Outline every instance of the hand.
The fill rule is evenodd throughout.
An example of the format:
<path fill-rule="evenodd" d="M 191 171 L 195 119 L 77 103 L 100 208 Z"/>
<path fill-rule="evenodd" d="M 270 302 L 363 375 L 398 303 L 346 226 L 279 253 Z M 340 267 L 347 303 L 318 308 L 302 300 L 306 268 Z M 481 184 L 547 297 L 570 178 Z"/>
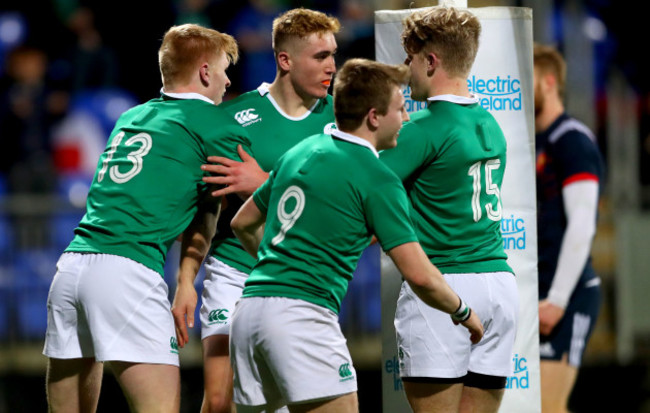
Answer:
<path fill-rule="evenodd" d="M 171 311 L 174 319 L 178 345 L 181 349 L 189 341 L 188 327 L 193 329 L 194 323 L 194 314 L 198 300 L 198 296 L 193 284 L 187 282 L 178 284 L 175 293 Z"/>
<path fill-rule="evenodd" d="M 565 310 L 563 308 L 556 305 L 546 300 L 539 301 L 539 330 L 542 335 L 549 335 L 562 318 L 564 314 Z"/>
<path fill-rule="evenodd" d="M 210 184 L 226 185 L 225 187 L 212 192 L 212 196 L 217 197 L 226 195 L 231 193 L 235 193 L 243 199 L 247 198 L 267 180 L 269 174 L 262 170 L 256 160 L 244 150 L 242 146 L 238 145 L 237 149 L 242 162 L 229 159 L 224 157 L 214 156 L 207 157 L 210 164 L 201 165 L 203 170 L 220 176 L 212 176 L 204 177 L 203 181 Z"/>
<path fill-rule="evenodd" d="M 477 344 L 482 338 L 484 333 L 484 329 L 481 321 L 476 312 L 472 310 L 469 318 L 461 323 L 464 327 L 468 329 L 470 333 L 470 339 L 473 344 Z M 457 326 L 460 323 L 452 320 Z"/>

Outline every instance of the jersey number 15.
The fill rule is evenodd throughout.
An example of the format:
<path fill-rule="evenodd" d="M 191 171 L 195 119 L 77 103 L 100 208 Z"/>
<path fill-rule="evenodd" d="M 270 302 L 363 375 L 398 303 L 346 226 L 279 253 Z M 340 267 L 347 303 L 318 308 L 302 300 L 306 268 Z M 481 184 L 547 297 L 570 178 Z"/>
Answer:
<path fill-rule="evenodd" d="M 482 188 L 481 171 L 481 166 L 484 163 L 485 177 L 485 191 L 488 196 L 492 196 L 496 198 L 496 203 L 488 202 L 484 205 L 486 212 L 488 218 L 493 221 L 500 221 L 502 217 L 502 213 L 499 186 L 492 181 L 492 171 L 499 169 L 500 163 L 500 159 L 490 159 L 485 162 L 481 161 L 474 163 L 469 169 L 468 173 L 473 179 L 473 191 L 471 203 L 473 214 L 473 218 L 474 222 L 478 222 L 482 218 L 481 197 Z"/>

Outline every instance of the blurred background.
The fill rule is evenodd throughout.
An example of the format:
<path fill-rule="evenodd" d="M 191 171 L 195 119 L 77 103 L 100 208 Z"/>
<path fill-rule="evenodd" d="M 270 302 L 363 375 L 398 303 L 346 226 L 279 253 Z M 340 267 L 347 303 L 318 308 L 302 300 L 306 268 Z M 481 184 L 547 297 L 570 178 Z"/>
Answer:
<path fill-rule="evenodd" d="M 44 380 L 46 359 L 41 353 L 46 325 L 46 297 L 58 257 L 71 239 L 74 228 L 84 212 L 86 193 L 98 159 L 115 120 L 125 109 L 158 96 L 161 86 L 156 53 L 164 33 L 172 24 L 199 23 L 236 36 L 243 58 L 228 72 L 232 82 L 226 100 L 274 78 L 275 69 L 270 39 L 272 19 L 283 10 L 299 6 L 317 9 L 339 17 L 342 23 L 337 60 L 340 65 L 349 57 L 374 57 L 373 10 L 431 6 L 438 1 L 368 0 L 238 0 L 113 0 L 109 2 L 76 0 L 1 1 L 0 13 L 0 413 L 46 411 Z M 594 129 L 608 166 L 608 175 L 593 252 L 594 264 L 603 281 L 604 304 L 570 403 L 574 412 L 611 411 L 650 412 L 650 286 L 650 63 L 641 50 L 646 15 L 611 0 L 549 0 L 489 1 L 469 0 L 469 7 L 506 6 L 533 8 L 535 41 L 557 45 L 568 62 L 567 111 Z M 359 375 L 361 412 L 380 412 L 380 311 L 377 248 L 365 252 L 342 308 L 341 320 Z M 181 351 L 184 412 L 198 412 L 202 395 L 200 339 L 197 328 L 189 347 Z M 113 377 L 106 374 L 98 411 L 128 411 Z M 169 256 L 165 275 L 173 292 L 178 250 L 175 246 Z"/>

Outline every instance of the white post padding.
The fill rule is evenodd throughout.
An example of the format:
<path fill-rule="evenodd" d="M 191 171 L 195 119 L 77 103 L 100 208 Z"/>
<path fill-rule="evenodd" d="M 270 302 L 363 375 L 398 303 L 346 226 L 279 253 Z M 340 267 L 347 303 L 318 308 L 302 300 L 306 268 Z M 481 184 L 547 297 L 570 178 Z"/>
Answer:
<path fill-rule="evenodd" d="M 481 20 L 482 30 L 478 54 L 468 81 L 469 90 L 478 96 L 480 104 L 492 114 L 501 126 L 507 141 L 507 163 L 502 188 L 503 219 L 501 227 L 509 263 L 516 274 L 520 297 L 520 310 L 517 335 L 512 358 L 512 374 L 507 381 L 508 386 L 499 412 L 525 413 L 541 411 L 539 368 L 538 302 L 537 283 L 537 248 L 534 119 L 532 10 L 527 8 L 499 7 L 469 8 Z M 401 276 L 388 257 L 382 255 L 382 383 L 384 412 L 405 412 L 409 411 L 399 374 L 399 367 L 393 320 Z M 375 12 L 376 61 L 393 64 L 402 63 L 406 56 L 401 45 L 402 20 L 409 14 L 420 9 Z M 408 110 L 412 112 L 425 108 L 425 102 L 412 102 L 408 86 L 404 91 Z"/>

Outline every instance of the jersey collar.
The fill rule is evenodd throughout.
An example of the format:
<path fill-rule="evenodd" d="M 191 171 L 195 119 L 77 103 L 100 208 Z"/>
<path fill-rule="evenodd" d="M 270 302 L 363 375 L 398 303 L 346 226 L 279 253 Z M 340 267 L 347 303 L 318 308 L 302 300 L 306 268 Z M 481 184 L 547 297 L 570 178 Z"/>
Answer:
<path fill-rule="evenodd" d="M 161 94 L 162 94 L 175 99 L 195 99 L 202 100 L 206 102 L 214 105 L 214 101 L 213 101 L 205 96 L 198 93 L 190 92 L 192 93 L 177 93 L 165 92 L 163 88 L 161 88 Z"/>
<path fill-rule="evenodd" d="M 366 140 L 351 134 L 342 131 L 337 129 L 332 129 L 331 135 L 336 138 L 355 144 L 362 146 L 368 147 L 373 153 L 378 159 L 379 157 L 378 151 L 372 144 Z"/>
<path fill-rule="evenodd" d="M 478 103 L 478 97 L 472 93 L 471 97 L 466 97 L 449 94 L 445 94 L 431 97 L 427 99 L 429 102 L 438 101 L 444 101 L 457 104 L 464 105 L 468 105 Z"/>
<path fill-rule="evenodd" d="M 313 106 L 307 110 L 305 114 L 299 117 L 293 117 L 286 114 L 275 100 L 270 93 L 270 83 L 263 82 L 257 89 L 258 93 L 263 97 L 266 96 L 273 105 L 280 115 L 288 119 L 294 121 L 298 121 L 302 120 L 306 118 L 313 112 L 320 102 L 320 99 L 316 100 Z"/>

